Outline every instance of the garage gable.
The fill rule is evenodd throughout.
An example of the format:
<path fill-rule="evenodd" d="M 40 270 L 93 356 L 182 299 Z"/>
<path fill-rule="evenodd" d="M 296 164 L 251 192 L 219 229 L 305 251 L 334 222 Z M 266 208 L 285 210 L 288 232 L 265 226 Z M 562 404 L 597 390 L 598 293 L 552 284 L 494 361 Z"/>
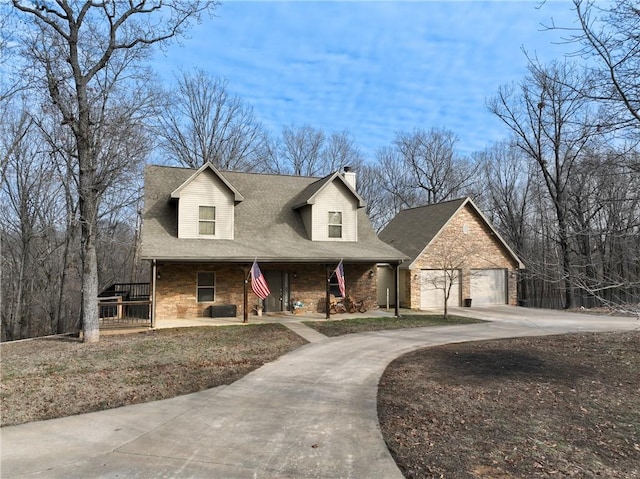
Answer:
<path fill-rule="evenodd" d="M 409 256 L 411 260 L 400 267 L 409 270 L 407 276 L 409 283 L 406 290 L 404 306 L 415 308 L 426 308 L 437 300 L 428 283 L 434 282 L 425 277 L 424 270 L 460 271 L 459 295 L 450 297 L 449 305 L 457 305 L 470 298 L 474 305 L 517 303 L 517 270 L 524 268 L 521 261 L 469 197 L 433 205 L 429 205 L 400 212 L 380 234 L 380 238 Z"/>

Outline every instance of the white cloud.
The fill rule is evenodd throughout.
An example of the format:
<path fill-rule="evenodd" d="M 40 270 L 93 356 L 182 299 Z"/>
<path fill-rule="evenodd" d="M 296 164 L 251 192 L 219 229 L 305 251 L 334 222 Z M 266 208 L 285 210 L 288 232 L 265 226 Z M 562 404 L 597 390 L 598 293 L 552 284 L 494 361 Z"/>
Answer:
<path fill-rule="evenodd" d="M 560 37 L 556 32 L 542 32 L 541 22 L 553 16 L 556 22 L 566 24 L 571 21 L 570 2 L 548 2 L 538 11 L 539 2 L 229 2 L 220 7 L 218 18 L 197 27 L 182 48 L 173 48 L 160 60 L 161 74 L 168 76 L 172 68 L 197 66 L 229 80 L 229 87 L 253 106 L 257 116 L 276 133 L 283 125 L 308 123 L 328 131 L 348 129 L 367 155 L 390 143 L 396 131 L 437 126 L 453 130 L 460 137 L 459 150 L 468 154 L 506 136 L 507 132 L 485 108 L 486 99 L 495 94 L 501 84 L 520 80 L 526 72 L 526 60 L 521 47 L 537 53 L 544 61 L 559 56 L 570 47 L 551 44 Z"/>

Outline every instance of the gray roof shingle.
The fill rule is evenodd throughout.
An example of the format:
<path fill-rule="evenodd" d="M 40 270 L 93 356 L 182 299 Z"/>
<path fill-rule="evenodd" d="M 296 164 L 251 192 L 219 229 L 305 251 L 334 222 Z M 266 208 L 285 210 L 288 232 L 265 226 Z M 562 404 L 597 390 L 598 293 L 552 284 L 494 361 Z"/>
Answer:
<path fill-rule="evenodd" d="M 177 234 L 177 205 L 170 195 L 197 170 L 183 168 L 160 166 L 147 166 L 145 170 L 145 201 L 142 234 L 141 255 L 143 259 L 192 261 L 247 262 L 256 258 L 260 261 L 275 262 L 330 262 L 341 259 L 347 262 L 400 262 L 407 256 L 377 238 L 363 208 L 358 210 L 358 242 L 309 240 L 300 215 L 293 207 L 317 185 L 310 186 L 317 182 L 322 186 L 323 182 L 316 178 L 235 172 L 220 172 L 244 198 L 235 208 L 234 240 L 196 239 L 178 239 Z"/>
<path fill-rule="evenodd" d="M 481 211 L 469 197 L 465 197 L 440 203 L 423 206 L 400 211 L 379 234 L 380 239 L 399 250 L 409 257 L 409 261 L 404 263 L 403 267 L 407 269 L 411 265 L 461 207 L 467 204 L 471 206 L 478 216 L 491 230 L 502 246 L 517 263 L 519 268 L 524 268 L 523 263 L 495 229 Z"/>
<path fill-rule="evenodd" d="M 453 200 L 404 210 L 399 212 L 379 234 L 380 239 L 404 253 L 410 258 L 409 262 L 413 262 L 455 213 L 463 205 L 467 198 Z"/>

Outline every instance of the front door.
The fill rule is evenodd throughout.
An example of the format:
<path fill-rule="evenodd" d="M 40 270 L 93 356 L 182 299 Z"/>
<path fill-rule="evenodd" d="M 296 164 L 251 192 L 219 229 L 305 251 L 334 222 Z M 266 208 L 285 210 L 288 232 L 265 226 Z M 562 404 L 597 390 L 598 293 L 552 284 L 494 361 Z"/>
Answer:
<path fill-rule="evenodd" d="M 265 312 L 272 312 L 287 311 L 289 308 L 289 276 L 288 272 L 279 270 L 265 270 L 263 273 L 271 293 L 264 301 L 265 305 Z"/>

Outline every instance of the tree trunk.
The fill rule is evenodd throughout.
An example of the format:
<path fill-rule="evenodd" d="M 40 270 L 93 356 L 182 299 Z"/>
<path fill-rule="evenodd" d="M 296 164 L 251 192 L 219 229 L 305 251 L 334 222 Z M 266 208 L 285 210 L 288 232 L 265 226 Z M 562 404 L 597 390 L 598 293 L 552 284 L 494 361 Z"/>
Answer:
<path fill-rule="evenodd" d="M 79 207 L 81 227 L 82 281 L 82 325 L 84 342 L 99 342 L 99 325 L 97 299 L 98 295 L 98 275 L 96 245 L 97 217 L 98 213 L 98 197 L 96 185 L 96 172 L 95 159 L 92 154 L 90 141 L 89 124 L 89 109 L 86 97 L 86 85 L 77 80 L 78 102 L 81 107 L 79 113 L 79 126 L 75 132 L 76 136 L 79 170 Z"/>
<path fill-rule="evenodd" d="M 98 275 L 96 245 L 96 231 L 98 203 L 97 197 L 94 192 L 95 174 L 95 167 L 90 166 L 83 168 L 83 163 L 91 165 L 94 161 L 89 156 L 90 154 L 84 143 L 79 138 L 78 145 L 78 154 L 81 164 L 79 179 L 79 186 L 80 200 L 79 204 L 81 227 L 82 282 L 82 325 L 84 342 L 97 342 L 99 338 L 99 325 L 97 300 L 98 294 Z"/>
<path fill-rule="evenodd" d="M 83 245 L 83 256 L 84 254 L 82 281 L 83 286 L 82 291 L 82 308 L 83 314 L 82 318 L 83 334 L 83 341 L 91 343 L 99 341 L 99 330 L 98 307 L 97 303 L 98 289 L 97 259 L 94 238 L 89 238 L 86 244 Z"/>
<path fill-rule="evenodd" d="M 571 256 L 567 223 L 563 207 L 564 201 L 562 195 L 557 195 L 554 199 L 558 224 L 558 232 L 562 261 L 562 269 L 564 281 L 564 309 L 569 309 L 575 306 L 574 301 L 574 281 L 571 262 Z"/>

